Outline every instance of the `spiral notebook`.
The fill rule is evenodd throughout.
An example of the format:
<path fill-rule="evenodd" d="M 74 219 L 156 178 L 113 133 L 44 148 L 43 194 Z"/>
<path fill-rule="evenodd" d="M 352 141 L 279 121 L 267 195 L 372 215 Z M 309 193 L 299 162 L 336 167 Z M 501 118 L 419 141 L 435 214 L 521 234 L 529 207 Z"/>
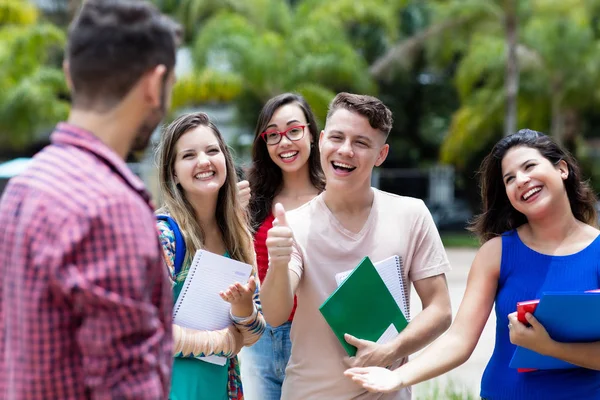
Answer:
<path fill-rule="evenodd" d="M 408 284 L 404 278 L 404 269 L 401 258 L 397 255 L 393 256 L 378 262 L 374 263 L 374 267 L 381 277 L 398 306 L 403 313 L 407 321 L 410 321 L 410 314 L 408 296 Z M 337 286 L 339 287 L 344 280 L 348 277 L 353 270 L 348 270 L 335 275 Z"/>
<path fill-rule="evenodd" d="M 174 323 L 180 326 L 193 329 L 210 331 L 225 329 L 232 323 L 229 315 L 230 305 L 220 297 L 219 292 L 226 290 L 229 286 L 237 282 L 245 284 L 248 280 L 252 271 L 252 266 L 227 257 L 211 253 L 205 250 L 198 250 L 195 255 L 180 294 L 174 307 L 173 316 Z M 201 360 L 224 366 L 227 359 L 219 356 L 202 357 Z"/>

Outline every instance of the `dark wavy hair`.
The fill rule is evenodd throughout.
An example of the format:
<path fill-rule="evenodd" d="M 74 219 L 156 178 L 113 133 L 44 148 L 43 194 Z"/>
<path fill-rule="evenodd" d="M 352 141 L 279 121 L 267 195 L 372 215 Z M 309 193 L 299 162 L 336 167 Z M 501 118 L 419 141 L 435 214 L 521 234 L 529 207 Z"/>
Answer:
<path fill-rule="evenodd" d="M 583 180 L 579 165 L 572 155 L 543 133 L 527 129 L 522 129 L 516 133 L 503 138 L 496 144 L 488 155 L 484 158 L 479 171 L 480 184 L 483 210 L 481 214 L 477 215 L 469 226 L 469 230 L 477 234 L 481 241 L 483 243 L 509 230 L 517 228 L 527 222 L 526 216 L 514 208 L 508 199 L 503 181 L 501 163 L 508 150 L 514 147 L 521 146 L 536 149 L 555 166 L 563 159 L 568 165 L 568 176 L 564 184 L 572 211 L 576 219 L 592 226 L 597 226 L 596 197 L 588 182 Z"/>
<path fill-rule="evenodd" d="M 281 107 L 288 104 L 297 104 L 303 112 L 308 123 L 308 127 L 313 143 L 308 161 L 310 181 L 321 192 L 325 187 L 325 181 L 320 162 L 320 157 L 318 148 L 319 132 L 314 115 L 309 105 L 302 96 L 294 93 L 285 93 L 270 99 L 263 107 L 259 115 L 255 131 L 254 141 L 252 149 L 252 164 L 248 172 L 248 178 L 252 194 L 248 207 L 252 229 L 256 230 L 264 220 L 271 212 L 273 200 L 282 188 L 283 180 L 282 171 L 274 162 L 269 155 L 265 141 L 260 138 L 260 134 L 265 130 L 274 114 Z"/>

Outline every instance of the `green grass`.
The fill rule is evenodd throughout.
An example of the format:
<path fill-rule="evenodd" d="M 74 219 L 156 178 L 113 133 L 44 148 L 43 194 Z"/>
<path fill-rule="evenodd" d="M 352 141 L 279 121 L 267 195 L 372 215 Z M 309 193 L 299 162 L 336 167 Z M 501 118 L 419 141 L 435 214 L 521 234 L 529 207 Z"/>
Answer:
<path fill-rule="evenodd" d="M 441 238 L 443 243 L 446 248 L 451 247 L 461 247 L 476 248 L 480 247 L 479 241 L 475 235 L 469 232 L 466 231 L 462 232 L 441 232 Z"/>
<path fill-rule="evenodd" d="M 443 385 L 438 381 L 431 381 L 420 385 L 417 389 L 414 398 L 416 400 L 474 400 L 479 399 L 465 387 L 460 387 L 454 382 L 450 380 Z"/>

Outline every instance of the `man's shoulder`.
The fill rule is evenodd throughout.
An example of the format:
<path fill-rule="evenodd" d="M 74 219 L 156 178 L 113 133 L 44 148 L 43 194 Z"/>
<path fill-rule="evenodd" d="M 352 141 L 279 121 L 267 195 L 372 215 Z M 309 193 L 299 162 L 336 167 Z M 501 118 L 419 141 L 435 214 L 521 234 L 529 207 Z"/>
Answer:
<path fill-rule="evenodd" d="M 305 221 L 312 216 L 315 212 L 315 207 L 317 204 L 319 195 L 308 202 L 295 209 L 286 212 L 286 217 L 290 223 L 296 223 L 300 222 Z"/>
<path fill-rule="evenodd" d="M 17 182 L 26 187 L 28 191 L 43 194 L 49 203 L 58 203 L 68 208 L 80 208 L 88 209 L 105 205 L 115 202 L 135 202 L 136 197 L 121 178 L 106 163 L 90 152 L 74 147 L 50 145 L 35 156 L 30 165 L 20 176 L 16 177 Z"/>
<path fill-rule="evenodd" d="M 409 213 L 420 213 L 427 212 L 427 207 L 422 199 L 390 193 L 374 188 L 374 194 L 378 197 L 377 205 L 379 208 L 383 208 L 387 211 L 400 213 L 404 214 Z"/>
<path fill-rule="evenodd" d="M 315 229 L 328 220 L 326 215 L 322 213 L 322 208 L 319 204 L 318 196 L 310 201 L 295 209 L 286 212 L 286 216 L 288 223 L 294 234 L 295 239 L 298 244 L 305 244 L 309 237 L 316 232 Z"/>
<path fill-rule="evenodd" d="M 100 183 L 87 185 L 78 181 L 78 174 L 71 174 L 60 179 L 45 177 L 35 177 L 19 176 L 6 187 L 7 192 L 12 192 L 13 196 L 5 193 L 10 201 L 1 208 L 17 208 L 28 211 L 18 218 L 23 222 L 31 216 L 38 218 L 51 215 L 52 224 L 57 229 L 63 229 L 65 225 L 76 225 L 85 230 L 95 226 L 104 230 L 109 226 L 111 231 L 124 229 L 129 230 L 137 228 L 146 230 L 146 228 L 155 229 L 152 211 L 148 205 L 141 198 L 131 191 L 105 179 L 100 179 Z"/>

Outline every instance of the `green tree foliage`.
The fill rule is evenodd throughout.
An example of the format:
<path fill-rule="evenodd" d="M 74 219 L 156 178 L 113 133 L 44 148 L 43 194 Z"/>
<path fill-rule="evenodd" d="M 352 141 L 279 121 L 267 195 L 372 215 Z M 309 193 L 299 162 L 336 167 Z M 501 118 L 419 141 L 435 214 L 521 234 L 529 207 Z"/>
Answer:
<path fill-rule="evenodd" d="M 429 21 L 407 37 L 402 37 L 382 55 L 371 63 L 370 71 L 386 88 L 403 71 L 413 71 L 425 52 L 424 72 L 454 71 L 452 80 L 460 102 L 448 125 L 440 152 L 440 159 L 457 167 L 462 177 L 464 188 L 468 186 L 483 156 L 494 142 L 501 137 L 505 123 L 508 37 L 506 27 L 507 16 L 513 11 L 518 23 L 515 51 L 519 70 L 516 122 L 518 128 L 527 127 L 549 133 L 562 142 L 583 162 L 588 176 L 600 176 L 595 170 L 600 170 L 591 160 L 581 135 L 600 136 L 594 132 L 599 124 L 592 117 L 598 108 L 598 80 L 600 76 L 598 18 L 600 14 L 600 2 L 596 0 L 534 0 L 525 2 L 500 0 L 447 0 L 422 3 L 420 7 L 409 6 L 417 10 L 426 9 Z"/>
<path fill-rule="evenodd" d="M 416 166 L 437 156 L 437 148 L 441 143 L 440 159 L 470 173 L 494 140 L 502 136 L 506 103 L 506 32 L 507 0 L 335 0 L 150 0 L 183 23 L 186 34 L 185 40 L 192 53 L 193 71 L 179 78 L 172 97 L 174 109 L 209 103 L 236 103 L 243 126 L 253 126 L 259 109 L 269 97 L 285 91 L 298 91 L 308 98 L 320 121 L 324 121 L 327 105 L 336 92 L 344 90 L 377 95 L 390 105 L 395 116 L 392 157 L 410 160 L 397 166 Z M 514 2 L 518 19 L 517 54 L 519 73 L 517 125 L 551 133 L 581 156 L 581 135 L 593 135 L 595 125 L 589 125 L 600 101 L 600 47 L 599 34 L 600 0 L 531 0 Z M 65 83 L 59 68 L 65 40 L 63 29 L 47 23 L 30 0 L 0 0 L 0 143 L 21 146 L 65 116 L 68 109 Z M 60 10 L 71 12 L 81 0 L 54 0 Z"/>
<path fill-rule="evenodd" d="M 427 67 L 431 70 L 452 66 L 456 68 L 453 80 L 461 105 L 454 113 L 441 149 L 441 160 L 461 168 L 471 168 L 473 163 L 470 157 L 479 157 L 503 132 L 506 92 L 505 84 L 506 76 L 507 38 L 505 26 L 509 2 L 502 0 L 452 0 L 427 2 L 431 22 L 407 38 L 402 38 L 383 55 L 372 63 L 370 70 L 373 75 L 384 82 L 390 80 L 398 70 L 408 70 L 417 62 L 421 52 L 425 50 Z M 581 142 L 578 138 L 585 129 L 581 115 L 598 106 L 598 82 L 600 74 L 598 17 L 600 13 L 600 2 L 596 0 L 581 1 L 533 0 L 525 2 L 517 2 L 515 11 L 518 22 L 516 53 L 519 68 L 518 109 L 516 118 L 518 127 L 528 127 L 549 133 L 580 155 L 576 144 Z"/>
<path fill-rule="evenodd" d="M 19 0 L 0 0 L 0 75 L 0 145 L 18 149 L 32 142 L 40 132 L 51 129 L 56 122 L 65 118 L 68 112 L 68 104 L 64 97 L 67 90 L 62 71 L 56 65 L 65 43 L 65 35 L 62 30 L 51 24 L 40 21 L 37 9 L 29 1 Z"/>
<path fill-rule="evenodd" d="M 176 16 L 185 14 L 186 27 L 196 33 L 190 40 L 196 72 L 191 73 L 196 75 L 211 71 L 229 82 L 236 82 L 241 85 L 235 89 L 217 84 L 213 85 L 213 91 L 202 98 L 179 99 L 177 87 L 174 99 L 177 104 L 215 101 L 232 93 L 244 123 L 253 124 L 259 109 L 269 97 L 287 91 L 298 91 L 309 98 L 320 120 L 324 120 L 327 105 L 337 91 L 346 90 L 373 94 L 377 93 L 377 84 L 368 71 L 369 65 L 363 54 L 369 51 L 370 42 L 368 36 L 360 33 L 360 27 L 370 26 L 382 33 L 379 37 L 391 42 L 397 38 L 398 22 L 395 17 L 403 2 L 384 0 L 358 1 L 342 0 L 334 2 L 311 0 L 300 1 L 294 5 L 282 0 L 260 0 L 212 2 L 205 0 L 182 0 L 177 6 L 171 4 L 171 12 Z"/>
<path fill-rule="evenodd" d="M 600 74 L 598 50 L 600 43 L 596 30 L 597 2 L 538 0 L 529 2 L 519 2 L 518 12 L 519 28 L 517 55 L 520 72 L 517 125 L 540 130 L 551 134 L 558 140 L 567 143 L 581 133 L 581 127 L 577 123 L 565 127 L 565 115 L 572 115 L 577 120 L 582 111 L 597 105 L 596 87 Z M 479 17 L 475 25 L 467 23 L 462 26 L 468 30 L 462 34 L 460 29 L 452 31 L 453 42 L 461 42 L 454 51 L 461 51 L 461 56 L 455 78 L 455 84 L 461 100 L 461 107 L 455 113 L 442 150 L 442 160 L 461 167 L 468 161 L 463 155 L 476 153 L 497 138 L 502 129 L 504 106 L 504 72 L 506 57 L 505 37 L 502 28 L 503 2 L 475 1 L 470 3 L 485 3 L 490 11 L 485 18 Z M 433 57 L 443 61 L 449 41 L 447 37 L 438 37 L 430 43 Z M 443 11 L 448 11 L 442 7 L 436 12 L 443 21 Z M 462 0 L 456 7 L 465 6 Z M 462 14 L 468 12 L 463 7 Z"/>

